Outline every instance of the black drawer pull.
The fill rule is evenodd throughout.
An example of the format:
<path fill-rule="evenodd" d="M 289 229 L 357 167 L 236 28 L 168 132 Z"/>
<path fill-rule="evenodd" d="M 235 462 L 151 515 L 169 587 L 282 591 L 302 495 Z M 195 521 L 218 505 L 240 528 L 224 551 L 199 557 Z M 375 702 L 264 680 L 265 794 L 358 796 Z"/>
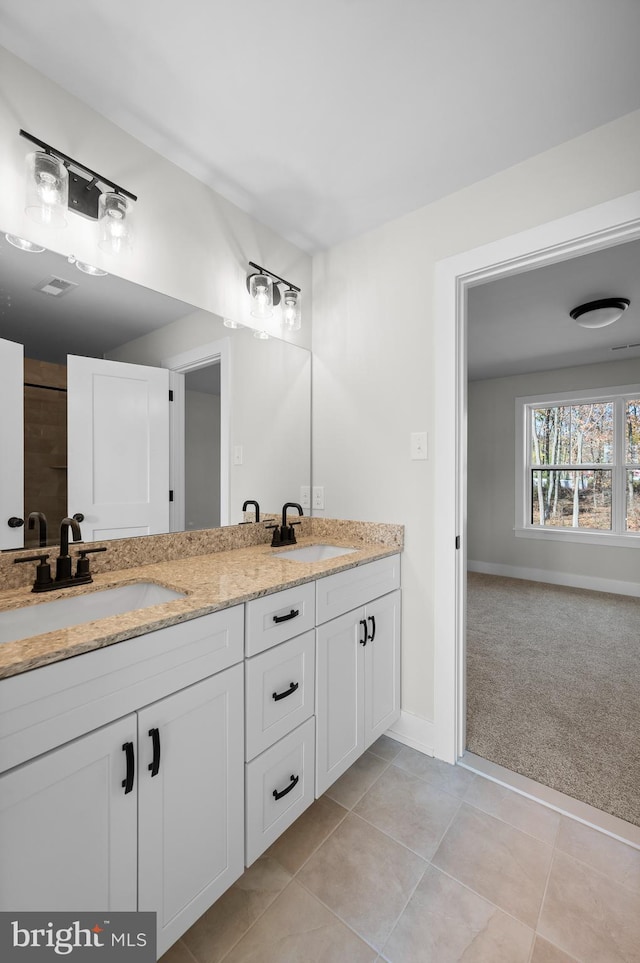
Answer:
<path fill-rule="evenodd" d="M 124 793 L 127 794 L 131 792 L 133 787 L 135 767 L 134 752 L 134 747 L 133 742 L 125 742 L 122 747 L 122 749 L 126 754 L 126 777 L 122 782 L 122 786 L 124 789 Z"/>
<path fill-rule="evenodd" d="M 295 692 L 299 688 L 299 684 L 292 682 L 289 688 L 283 692 L 279 693 L 274 692 L 272 695 L 273 701 L 279 701 L 289 696 Z"/>
<path fill-rule="evenodd" d="M 292 774 L 290 778 L 291 780 L 290 784 L 283 790 L 279 792 L 276 790 L 273 791 L 273 796 L 277 801 L 289 793 L 296 786 L 299 781 L 299 776 L 295 776 Z"/>
<path fill-rule="evenodd" d="M 375 638 L 376 630 L 375 616 L 369 616 L 368 619 L 371 623 L 371 629 L 372 629 L 369 641 L 373 642 Z"/>
<path fill-rule="evenodd" d="M 359 639 L 360 644 L 364 646 L 367 644 L 368 638 L 368 632 L 367 623 L 365 619 L 363 619 L 358 622 L 364 628 L 364 638 Z"/>
<path fill-rule="evenodd" d="M 153 754 L 152 762 L 149 764 L 148 768 L 151 773 L 151 778 L 157 775 L 159 771 L 160 761 L 160 736 L 158 728 L 153 728 L 148 731 L 148 735 L 152 738 Z"/>
<path fill-rule="evenodd" d="M 296 617 L 300 614 L 299 610 L 291 609 L 290 613 L 286 615 L 282 616 L 273 616 L 273 620 L 276 624 L 290 620 Z"/>

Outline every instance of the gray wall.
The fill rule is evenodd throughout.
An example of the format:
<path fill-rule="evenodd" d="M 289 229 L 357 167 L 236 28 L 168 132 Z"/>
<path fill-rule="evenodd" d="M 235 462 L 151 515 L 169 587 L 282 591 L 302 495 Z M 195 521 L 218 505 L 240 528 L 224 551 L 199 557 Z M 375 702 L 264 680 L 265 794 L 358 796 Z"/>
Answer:
<path fill-rule="evenodd" d="M 468 399 L 468 558 L 470 567 L 477 567 L 474 563 L 532 569 L 625 582 L 638 581 L 637 547 L 624 548 L 567 542 L 548 543 L 541 539 L 516 538 L 514 534 L 515 508 L 515 398 L 558 391 L 568 391 L 640 383 L 640 362 L 632 360 L 562 369 L 470 383 Z"/>

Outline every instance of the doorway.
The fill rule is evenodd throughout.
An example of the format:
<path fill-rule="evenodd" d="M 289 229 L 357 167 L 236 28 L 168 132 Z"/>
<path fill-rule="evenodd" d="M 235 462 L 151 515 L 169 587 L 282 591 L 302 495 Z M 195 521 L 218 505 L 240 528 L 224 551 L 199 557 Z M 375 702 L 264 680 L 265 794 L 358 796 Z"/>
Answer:
<path fill-rule="evenodd" d="M 452 763 L 462 758 L 465 746 L 465 693 L 466 573 L 467 428 L 466 353 L 467 293 L 472 286 L 593 251 L 640 237 L 640 193 L 635 193 L 440 262 L 436 268 L 436 413 L 439 430 L 435 439 L 435 456 L 441 465 L 455 465 L 455 484 L 447 471 L 436 475 L 436 501 L 435 548 L 438 558 L 435 579 L 435 649 L 434 653 L 435 701 L 435 754 Z"/>

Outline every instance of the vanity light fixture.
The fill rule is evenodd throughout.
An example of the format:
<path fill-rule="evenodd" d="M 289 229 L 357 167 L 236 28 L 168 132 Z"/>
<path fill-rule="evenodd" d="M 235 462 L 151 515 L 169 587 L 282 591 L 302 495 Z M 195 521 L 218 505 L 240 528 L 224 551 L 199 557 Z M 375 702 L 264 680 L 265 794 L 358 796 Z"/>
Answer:
<path fill-rule="evenodd" d="M 44 247 L 21 237 L 9 233 L 5 233 L 5 238 L 9 244 L 20 250 L 31 253 L 41 253 L 45 251 Z"/>
<path fill-rule="evenodd" d="M 251 315 L 259 320 L 266 320 L 272 316 L 274 307 L 283 302 L 282 315 L 282 322 L 287 330 L 297 330 L 301 327 L 300 308 L 301 289 L 295 285 L 254 262 L 249 261 L 250 267 L 256 269 L 247 276 L 247 286 L 251 300 Z M 279 285 L 285 285 L 285 290 L 281 292 Z"/>
<path fill-rule="evenodd" d="M 233 329 L 238 329 L 244 326 L 237 321 L 227 318 L 223 318 L 223 325 L 228 328 Z"/>
<path fill-rule="evenodd" d="M 27 154 L 26 213 L 39 224 L 54 227 L 65 227 L 67 210 L 93 220 L 98 220 L 100 225 L 99 247 L 111 253 L 119 253 L 131 247 L 132 240 L 131 219 L 132 202 L 136 201 L 137 197 L 108 179 L 21 129 L 19 133 L 40 149 Z"/>
<path fill-rule="evenodd" d="M 253 336 L 255 338 L 261 340 L 268 340 L 270 336 L 266 331 L 262 330 L 255 330 Z"/>
<path fill-rule="evenodd" d="M 570 316 L 579 325 L 585 328 L 592 329 L 600 328 L 617 322 L 631 302 L 626 298 L 613 297 L 592 301 L 578 306 L 570 311 Z"/>

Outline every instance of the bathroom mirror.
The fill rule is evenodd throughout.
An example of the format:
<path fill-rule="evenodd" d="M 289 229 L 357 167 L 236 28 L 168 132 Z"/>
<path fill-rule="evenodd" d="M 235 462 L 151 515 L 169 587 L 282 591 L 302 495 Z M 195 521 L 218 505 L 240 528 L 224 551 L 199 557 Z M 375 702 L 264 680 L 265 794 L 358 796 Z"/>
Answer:
<path fill-rule="evenodd" d="M 6 474 L 0 473 L 0 525 L 5 535 L 4 548 L 37 547 L 39 539 L 38 525 L 8 531 L 8 519 L 39 511 L 49 520 L 48 545 L 57 543 L 60 518 L 69 513 L 86 515 L 81 525 L 84 540 L 214 527 L 241 522 L 243 501 L 256 498 L 263 512 L 277 512 L 285 501 L 300 499 L 300 486 L 310 484 L 311 357 L 309 350 L 277 338 L 257 339 L 252 329 L 227 327 L 219 317 L 112 275 L 87 275 L 75 262 L 50 251 L 33 253 L 14 248 L 0 235 L 0 345 L 24 346 L 24 448 L 10 460 L 2 438 Z M 153 525 L 117 512 L 123 490 L 132 487 L 121 479 L 109 522 L 95 525 L 91 498 L 78 495 L 78 478 L 92 461 L 108 467 L 128 441 L 133 459 L 137 450 L 132 427 L 118 431 L 114 419 L 118 407 L 127 422 L 136 402 L 125 401 L 119 386 L 113 390 L 114 418 L 99 417 L 91 429 L 97 437 L 89 442 L 85 416 L 92 403 L 77 396 L 78 387 L 66 358 L 71 354 L 81 367 L 108 363 L 108 383 L 119 368 L 135 365 L 160 371 L 175 399 L 170 403 L 166 391 L 168 435 L 162 426 L 162 444 L 153 443 L 157 464 L 152 473 L 166 503 Z M 12 481 L 17 482 L 24 466 L 24 504 L 19 507 L 5 497 Z M 22 400 L 4 400 L 3 423 L 11 425 L 10 413 Z M 0 371 L 5 394 L 11 381 Z M 97 475 L 104 490 L 105 470 Z M 16 364 L 5 361 L 15 373 Z"/>

